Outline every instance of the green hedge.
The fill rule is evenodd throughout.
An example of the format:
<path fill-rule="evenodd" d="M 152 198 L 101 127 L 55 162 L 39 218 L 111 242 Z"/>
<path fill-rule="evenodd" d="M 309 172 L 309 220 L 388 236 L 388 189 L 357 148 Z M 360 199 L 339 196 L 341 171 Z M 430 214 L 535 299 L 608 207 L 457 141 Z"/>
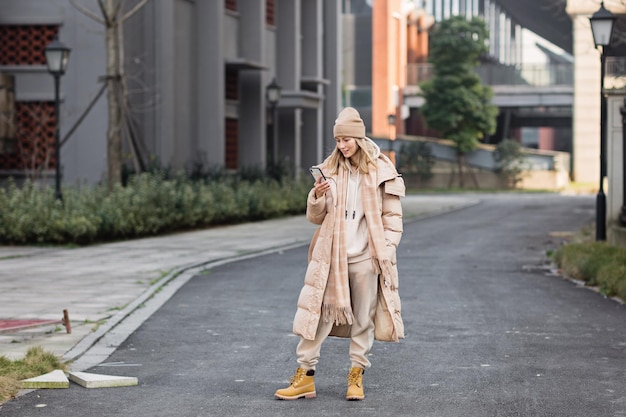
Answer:
<path fill-rule="evenodd" d="M 184 176 L 169 178 L 159 173 L 146 173 L 130 177 L 126 186 L 119 185 L 110 192 L 103 186 L 88 188 L 67 188 L 63 190 L 63 202 L 54 199 L 54 190 L 48 187 L 42 188 L 29 183 L 19 187 L 12 183 L 6 188 L 0 188 L 0 244 L 82 244 L 140 237 L 175 231 L 206 227 L 221 224 L 238 223 L 303 213 L 306 207 L 306 196 L 311 186 L 311 181 L 279 180 L 268 178 L 245 180 L 235 177 L 208 181 L 193 181 Z"/>
<path fill-rule="evenodd" d="M 554 253 L 554 261 L 565 274 L 572 278 L 584 281 L 591 286 L 597 286 L 602 293 L 608 296 L 616 296 L 626 301 L 626 249 L 609 245 L 604 242 L 585 242 L 568 244 L 561 247 Z"/>

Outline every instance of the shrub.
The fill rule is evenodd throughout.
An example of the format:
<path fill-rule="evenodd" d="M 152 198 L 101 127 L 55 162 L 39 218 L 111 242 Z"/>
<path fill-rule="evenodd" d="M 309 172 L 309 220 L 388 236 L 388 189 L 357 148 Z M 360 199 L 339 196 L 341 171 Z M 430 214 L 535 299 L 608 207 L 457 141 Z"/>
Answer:
<path fill-rule="evenodd" d="M 94 210 L 94 205 L 90 195 L 80 193 L 74 190 L 69 190 L 64 196 L 63 203 L 55 199 L 53 190 L 49 188 L 39 188 L 28 180 L 23 187 L 19 189 L 12 181 L 6 189 L 0 189 L 0 239 L 7 243 L 79 243 L 92 240 L 97 234 L 100 220 Z"/>
<path fill-rule="evenodd" d="M 496 164 L 497 168 L 496 172 L 501 173 L 505 178 L 510 188 L 515 188 L 522 179 L 522 175 L 526 168 L 526 162 L 521 146 L 517 141 L 510 139 L 505 139 L 497 145 L 493 154 L 493 158 Z"/>
<path fill-rule="evenodd" d="M 82 189 L 68 188 L 64 190 L 63 201 L 57 201 L 51 188 L 40 188 L 29 182 L 19 189 L 13 182 L 5 189 L 0 187 L 0 242 L 12 244 L 74 243 L 81 244 L 154 235 L 161 233 L 215 225 L 265 219 L 296 213 L 303 213 L 306 205 L 306 195 L 311 186 L 311 182 L 284 178 L 279 181 L 266 176 L 257 177 L 249 172 L 251 180 L 247 180 L 238 175 L 223 174 L 220 180 L 211 180 L 206 177 L 199 176 L 194 180 L 183 174 L 173 175 L 168 171 L 156 171 L 128 176 L 126 186 L 118 185 L 110 192 L 103 186 Z"/>
<path fill-rule="evenodd" d="M 420 179 L 427 180 L 433 177 L 432 170 L 435 160 L 430 147 L 427 143 L 413 141 L 415 142 L 402 143 L 398 157 L 397 166 L 398 170 L 404 174 L 417 174 Z"/>

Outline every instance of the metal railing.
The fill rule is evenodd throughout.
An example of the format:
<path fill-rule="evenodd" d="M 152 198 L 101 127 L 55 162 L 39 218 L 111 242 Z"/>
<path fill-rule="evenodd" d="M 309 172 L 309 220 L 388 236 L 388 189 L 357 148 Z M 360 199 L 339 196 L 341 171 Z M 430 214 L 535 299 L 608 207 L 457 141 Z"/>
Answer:
<path fill-rule="evenodd" d="M 605 69 L 607 77 L 618 77 L 616 78 L 626 77 L 626 57 L 618 57 L 608 56 L 606 59 L 606 67 Z"/>
<path fill-rule="evenodd" d="M 475 69 L 484 84 L 491 85 L 518 85 L 541 86 L 573 85 L 573 65 L 570 63 L 534 64 L 514 65 L 492 64 L 483 64 Z M 432 78 L 433 74 L 433 68 L 431 64 L 407 64 L 407 85 L 417 85 Z"/>

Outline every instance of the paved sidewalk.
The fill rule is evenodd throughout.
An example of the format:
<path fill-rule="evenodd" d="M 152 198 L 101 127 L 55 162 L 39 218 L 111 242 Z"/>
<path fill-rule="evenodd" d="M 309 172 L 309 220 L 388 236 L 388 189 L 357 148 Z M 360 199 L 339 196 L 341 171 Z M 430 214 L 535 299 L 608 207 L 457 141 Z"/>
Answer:
<path fill-rule="evenodd" d="M 0 320 L 59 320 L 57 324 L 0 332 L 0 355 L 15 359 L 21 358 L 30 347 L 39 346 L 66 359 L 77 359 L 108 332 L 183 272 L 201 270 L 203 265 L 218 261 L 235 260 L 243 256 L 307 244 L 315 228 L 302 216 L 285 218 L 210 229 L 80 248 L 0 247 Z M 479 203 L 479 195 L 456 195 L 434 196 L 407 196 L 403 201 L 405 221 L 452 210 Z M 64 309 L 68 309 L 72 333 L 67 334 L 61 322 Z M 102 358 L 106 360 L 107 351 Z"/>

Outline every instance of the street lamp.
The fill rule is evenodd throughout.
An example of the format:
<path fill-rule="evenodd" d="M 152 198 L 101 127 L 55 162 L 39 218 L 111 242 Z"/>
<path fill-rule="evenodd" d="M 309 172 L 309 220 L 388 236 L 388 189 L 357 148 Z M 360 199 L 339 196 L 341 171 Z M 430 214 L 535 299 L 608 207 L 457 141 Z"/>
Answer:
<path fill-rule="evenodd" d="M 70 49 L 58 40 L 56 37 L 44 50 L 48 72 L 54 77 L 55 87 L 55 114 L 56 118 L 55 141 L 56 175 L 55 173 L 55 198 L 62 201 L 62 196 L 60 182 L 60 169 L 61 165 L 60 156 L 60 100 L 59 96 L 60 78 L 65 72 L 69 57 Z"/>
<path fill-rule="evenodd" d="M 390 159 L 393 149 L 393 142 L 395 139 L 395 128 L 396 118 L 395 114 L 391 113 L 387 116 L 388 123 L 390 128 L 389 137 L 389 149 L 388 149 Z"/>
<path fill-rule="evenodd" d="M 282 87 L 277 83 L 274 77 L 272 81 L 266 88 L 266 100 L 270 103 L 272 111 L 271 130 L 271 136 L 272 138 L 271 143 L 272 145 L 270 154 L 272 165 L 276 164 L 278 160 L 278 129 L 276 125 L 277 121 L 277 105 L 281 97 Z"/>
<path fill-rule="evenodd" d="M 626 227 L 626 99 L 624 99 L 624 105 L 618 109 L 622 116 L 622 209 L 619 216 L 619 223 L 621 227 Z"/>
<path fill-rule="evenodd" d="M 613 29 L 616 18 L 613 14 L 604 7 L 604 2 L 601 3 L 600 9 L 590 17 L 590 21 L 594 42 L 596 48 L 601 47 L 600 52 L 601 66 L 600 89 L 600 102 L 601 106 L 600 113 L 600 177 L 599 190 L 596 199 L 596 241 L 602 241 L 606 240 L 606 198 L 603 188 L 604 178 L 606 175 L 606 129 L 607 107 L 606 98 L 604 94 L 604 86 L 606 49 L 610 46 Z"/>

